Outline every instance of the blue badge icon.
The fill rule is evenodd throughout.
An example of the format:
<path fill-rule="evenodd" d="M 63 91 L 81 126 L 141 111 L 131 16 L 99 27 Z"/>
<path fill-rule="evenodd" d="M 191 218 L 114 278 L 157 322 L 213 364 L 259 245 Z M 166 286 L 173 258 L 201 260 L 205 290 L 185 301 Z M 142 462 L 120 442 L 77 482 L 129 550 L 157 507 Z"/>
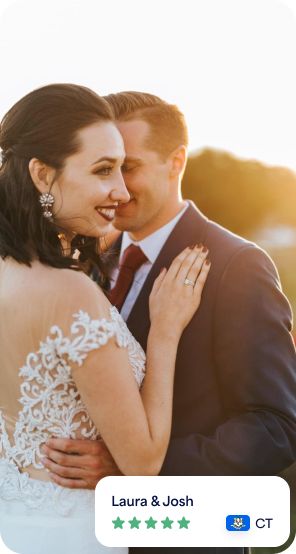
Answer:
<path fill-rule="evenodd" d="M 229 531 L 248 531 L 250 528 L 250 516 L 246 515 L 228 515 L 226 518 L 226 529 Z"/>

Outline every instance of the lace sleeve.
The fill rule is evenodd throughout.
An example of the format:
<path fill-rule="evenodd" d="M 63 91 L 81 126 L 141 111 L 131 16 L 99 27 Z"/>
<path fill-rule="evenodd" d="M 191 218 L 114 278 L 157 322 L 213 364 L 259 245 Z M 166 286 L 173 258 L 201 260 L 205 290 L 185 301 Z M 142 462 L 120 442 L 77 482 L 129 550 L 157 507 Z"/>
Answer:
<path fill-rule="evenodd" d="M 110 321 L 105 318 L 99 319 L 92 319 L 89 314 L 81 310 L 74 314 L 69 336 L 65 336 L 59 326 L 55 325 L 51 327 L 50 334 L 45 341 L 40 344 L 40 354 L 42 358 L 43 365 L 50 369 L 56 367 L 59 360 L 63 359 L 81 366 L 86 358 L 88 353 L 99 348 L 107 343 L 110 339 L 114 337 L 118 347 L 124 347 L 128 349 L 129 360 L 135 376 L 138 385 L 141 385 L 145 371 L 145 355 L 141 347 L 131 334 L 122 318 L 115 307 L 110 307 Z"/>
<path fill-rule="evenodd" d="M 117 330 L 114 321 L 109 321 L 105 318 L 96 320 L 91 318 L 89 314 L 81 310 L 77 313 L 73 314 L 73 322 L 70 331 L 70 337 L 64 337 L 59 326 L 53 326 L 50 331 L 53 338 L 47 338 L 46 342 L 42 344 L 43 352 L 56 350 L 57 354 L 62 357 L 67 354 L 69 360 L 81 366 L 87 355 L 91 351 L 97 349 L 106 344 L 113 337 L 117 336 Z"/>
<path fill-rule="evenodd" d="M 33 308 L 24 319 L 25 338 L 29 338 L 28 348 L 17 362 L 16 371 L 10 371 L 8 384 L 15 387 L 15 406 L 13 410 L 8 409 L 4 395 L 0 408 L 0 457 L 22 469 L 32 466 L 36 469 L 44 470 L 41 460 L 41 445 L 47 441 L 50 436 L 61 437 L 96 439 L 99 435 L 99 431 L 91 420 L 72 375 L 74 366 L 81 367 L 91 351 L 99 350 L 112 339 L 118 347 L 125 347 L 133 374 L 140 387 L 145 373 L 145 354 L 129 331 L 117 310 L 109 304 L 107 300 L 94 284 L 84 275 L 79 275 L 69 270 L 57 270 L 46 280 L 46 298 L 40 309 L 40 302 L 31 303 Z"/>

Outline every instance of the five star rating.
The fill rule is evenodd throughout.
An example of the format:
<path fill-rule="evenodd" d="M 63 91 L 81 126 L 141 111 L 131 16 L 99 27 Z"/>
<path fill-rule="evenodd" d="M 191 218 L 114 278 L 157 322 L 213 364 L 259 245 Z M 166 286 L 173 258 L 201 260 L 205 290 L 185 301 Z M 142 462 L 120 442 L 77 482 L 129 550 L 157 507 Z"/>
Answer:
<path fill-rule="evenodd" d="M 242 477 L 212 476 L 114 476 L 101 479 L 96 488 L 96 514 L 95 531 L 98 542 L 107 547 L 153 547 L 157 553 L 160 548 L 193 547 L 203 549 L 220 546 L 226 549 L 239 547 L 246 536 L 250 547 L 272 547 L 286 542 L 290 532 L 290 493 L 288 484 L 278 477 L 262 476 Z"/>
<path fill-rule="evenodd" d="M 130 529 L 140 529 L 140 524 L 145 523 L 147 529 L 156 529 L 156 526 L 158 523 L 161 524 L 163 529 L 172 529 L 174 524 L 179 524 L 179 529 L 188 529 L 189 523 L 190 525 L 190 520 L 187 520 L 183 515 L 182 519 L 174 521 L 168 517 L 160 521 L 156 520 L 151 517 L 143 522 L 135 517 L 132 519 L 127 521 L 123 520 L 118 516 L 115 520 L 111 520 L 115 529 L 123 529 L 126 522 L 130 525 Z"/>

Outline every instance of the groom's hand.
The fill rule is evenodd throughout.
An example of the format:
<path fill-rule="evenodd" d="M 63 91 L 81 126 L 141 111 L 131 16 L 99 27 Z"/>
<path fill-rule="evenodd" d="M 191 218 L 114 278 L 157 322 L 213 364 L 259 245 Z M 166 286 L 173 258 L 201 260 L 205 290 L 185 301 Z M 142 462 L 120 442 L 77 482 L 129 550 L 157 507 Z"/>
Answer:
<path fill-rule="evenodd" d="M 52 481 L 61 486 L 71 488 L 94 489 L 101 478 L 111 475 L 121 475 L 120 471 L 116 465 L 110 453 L 102 440 L 93 440 L 55 439 L 53 438 L 48 440 L 46 444 L 42 446 L 42 453 L 44 456 L 42 462 L 49 472 L 49 475 Z"/>

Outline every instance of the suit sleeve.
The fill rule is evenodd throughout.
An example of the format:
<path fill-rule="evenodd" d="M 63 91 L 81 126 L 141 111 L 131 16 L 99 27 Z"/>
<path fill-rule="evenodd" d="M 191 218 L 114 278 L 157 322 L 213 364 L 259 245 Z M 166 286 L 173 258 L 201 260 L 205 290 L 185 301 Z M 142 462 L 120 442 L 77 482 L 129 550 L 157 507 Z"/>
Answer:
<path fill-rule="evenodd" d="M 291 334 L 292 316 L 289 304 L 282 292 L 277 272 L 270 258 L 261 250 L 253 246 L 247 246 L 237 252 L 228 263 L 220 280 L 216 298 L 213 333 L 216 374 L 221 400 L 224 408 L 225 420 L 210 437 L 198 434 L 172 439 L 162 470 L 162 474 L 175 475 L 275 475 L 291 464 L 296 458 L 296 354 Z"/>

